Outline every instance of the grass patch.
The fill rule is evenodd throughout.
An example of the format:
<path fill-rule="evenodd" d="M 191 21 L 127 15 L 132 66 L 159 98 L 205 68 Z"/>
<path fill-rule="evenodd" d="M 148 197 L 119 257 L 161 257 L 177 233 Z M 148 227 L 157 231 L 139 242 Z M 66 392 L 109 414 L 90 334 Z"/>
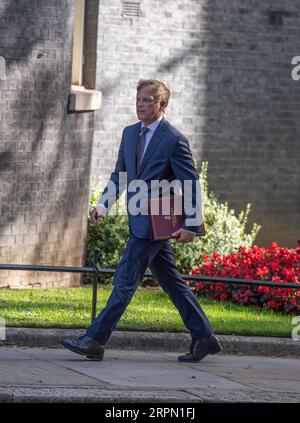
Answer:
<path fill-rule="evenodd" d="M 7 327 L 76 328 L 85 328 L 90 325 L 91 314 L 92 292 L 91 285 L 78 288 L 59 288 L 35 290 L 24 289 L 18 290 L 0 289 L 0 317 L 5 318 Z M 268 336 L 291 337 L 292 326 L 291 321 L 293 317 L 273 312 L 258 311 L 249 307 L 240 306 L 227 302 L 215 302 L 211 300 L 199 297 L 199 301 L 212 324 L 217 334 L 251 335 Z M 173 305 L 167 295 L 159 288 L 139 288 L 128 307 L 117 327 L 119 329 L 153 331 L 188 332 L 185 327 L 177 310 Z M 98 312 L 104 307 L 111 291 L 111 285 L 105 285 L 98 288 Z"/>

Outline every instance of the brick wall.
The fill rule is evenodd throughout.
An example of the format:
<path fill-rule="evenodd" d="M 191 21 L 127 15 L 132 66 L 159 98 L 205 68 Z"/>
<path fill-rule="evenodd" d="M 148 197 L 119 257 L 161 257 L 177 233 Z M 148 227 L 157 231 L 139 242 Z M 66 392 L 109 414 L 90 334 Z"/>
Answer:
<path fill-rule="evenodd" d="M 89 182 L 93 123 L 93 114 L 67 114 L 67 101 L 71 86 L 71 67 L 74 1 L 70 0 L 30 0 L 17 1 L 0 0 L 0 56 L 4 56 L 6 63 L 6 80 L 0 80 L 0 262 L 5 263 L 61 265 L 83 265 L 86 242 L 86 218 L 88 210 Z M 49 287 L 61 285 L 77 285 L 80 281 L 80 276 L 66 273 L 22 272 L 0 272 L 0 286 L 21 287 Z M 38 58 L 41 53 L 47 54 Z"/>
<path fill-rule="evenodd" d="M 262 223 L 263 229 L 258 238 L 258 245 L 267 245 L 274 240 L 288 246 L 295 246 L 299 237 L 300 181 L 299 117 L 300 95 L 299 84 L 291 79 L 291 57 L 300 54 L 300 3 L 296 0 L 281 1 L 235 0 L 228 2 L 221 0 L 186 0 L 178 1 L 140 0 L 140 17 L 122 17 L 122 0 L 101 0 L 99 9 L 97 65 L 97 88 L 103 91 L 103 108 L 96 116 L 96 127 L 94 139 L 92 183 L 106 182 L 114 165 L 122 129 L 126 125 L 135 122 L 135 87 L 138 79 L 151 77 L 164 80 L 171 87 L 172 93 L 167 118 L 189 137 L 194 154 L 199 163 L 203 160 L 209 161 L 208 185 L 218 196 L 221 201 L 227 201 L 238 213 L 249 202 L 253 204 L 250 222 Z"/>
<path fill-rule="evenodd" d="M 94 113 L 67 114 L 67 101 L 71 83 L 71 62 L 74 1 L 70 0 L 0 0 L 0 54 L 6 61 L 6 79 L 0 81 L 0 263 L 83 265 L 86 245 L 86 219 L 88 204 L 91 155 L 93 159 L 92 182 L 106 182 L 114 165 L 123 126 L 135 122 L 135 86 L 139 78 L 153 77 L 164 80 L 171 87 L 172 95 L 167 118 L 188 136 L 196 159 L 209 161 L 209 187 L 238 211 L 251 201 L 253 211 L 250 219 L 264 225 L 257 243 L 266 245 L 274 240 L 291 247 L 299 237 L 299 147 L 299 82 L 291 80 L 291 57 L 300 54 L 300 3 L 295 0 L 281 1 L 233 0 L 229 3 L 219 0 L 200 1 L 188 0 L 176 1 L 140 0 L 140 17 L 122 17 L 122 0 L 89 0 L 84 81 L 89 88 L 94 88 L 95 68 L 97 64 L 96 88 L 103 92 L 103 108 L 95 114 L 96 124 L 93 140 Z M 0 272 L 0 286 L 48 286 L 78 284 L 80 279 L 78 275 L 25 272 Z"/>

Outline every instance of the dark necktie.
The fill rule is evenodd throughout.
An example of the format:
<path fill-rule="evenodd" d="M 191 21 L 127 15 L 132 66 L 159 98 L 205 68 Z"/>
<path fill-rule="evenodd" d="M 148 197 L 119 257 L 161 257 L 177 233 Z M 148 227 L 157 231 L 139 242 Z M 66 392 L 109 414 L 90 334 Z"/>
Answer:
<path fill-rule="evenodd" d="M 149 128 L 144 126 L 141 130 L 138 140 L 137 144 L 136 153 L 136 158 L 137 170 L 138 172 L 142 159 L 143 153 L 145 146 L 146 139 L 145 135 L 149 130 Z"/>

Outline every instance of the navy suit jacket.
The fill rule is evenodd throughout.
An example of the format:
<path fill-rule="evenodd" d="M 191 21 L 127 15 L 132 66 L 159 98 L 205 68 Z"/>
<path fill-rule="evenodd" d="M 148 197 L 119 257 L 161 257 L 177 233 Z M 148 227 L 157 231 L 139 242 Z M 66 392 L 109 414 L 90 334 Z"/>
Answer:
<path fill-rule="evenodd" d="M 139 179 L 145 182 L 148 187 L 147 195 L 150 199 L 150 193 L 151 181 L 156 180 L 166 180 L 170 182 L 176 179 L 180 181 L 183 188 L 185 180 L 190 180 L 193 206 L 197 212 L 198 217 L 197 222 L 191 225 L 185 224 L 183 228 L 196 233 L 200 233 L 200 226 L 203 222 L 202 217 L 201 191 L 198 174 L 195 167 L 188 141 L 185 136 L 172 126 L 163 118 L 158 127 L 155 131 L 146 150 L 138 172 L 136 168 L 136 148 L 141 128 L 141 122 L 129 126 L 124 129 L 114 172 L 111 174 L 110 181 L 114 183 L 116 187 L 116 196 L 118 199 L 125 187 L 121 187 L 119 183 L 119 172 L 127 172 L 127 188 L 126 197 L 127 207 L 131 198 L 137 193 L 127 189 L 129 185 L 134 180 Z M 135 236 L 139 238 L 150 239 L 149 223 L 149 219 L 148 215 L 139 214 L 135 215 L 128 213 L 130 232 Z M 108 209 L 108 199 L 104 200 L 105 196 L 108 190 L 108 185 L 103 192 L 98 203 L 103 205 Z M 190 214 L 186 212 L 185 215 L 186 219 L 196 217 L 196 212 Z"/>

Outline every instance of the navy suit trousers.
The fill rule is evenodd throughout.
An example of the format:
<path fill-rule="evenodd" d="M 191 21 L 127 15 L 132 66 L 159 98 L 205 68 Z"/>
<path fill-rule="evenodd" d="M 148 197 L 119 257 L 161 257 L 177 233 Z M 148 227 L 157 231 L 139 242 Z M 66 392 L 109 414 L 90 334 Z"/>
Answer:
<path fill-rule="evenodd" d="M 165 240 L 152 242 L 147 239 L 136 238 L 132 233 L 129 238 L 122 258 L 117 267 L 114 277 L 114 286 L 105 308 L 101 311 L 87 331 L 88 335 L 102 344 L 106 344 L 111 334 L 131 300 L 148 266 L 164 291 L 168 294 L 173 303 L 179 311 L 185 325 L 190 332 L 193 339 L 201 339 L 210 336 L 213 330 L 196 297 L 180 276 L 170 241 Z"/>

